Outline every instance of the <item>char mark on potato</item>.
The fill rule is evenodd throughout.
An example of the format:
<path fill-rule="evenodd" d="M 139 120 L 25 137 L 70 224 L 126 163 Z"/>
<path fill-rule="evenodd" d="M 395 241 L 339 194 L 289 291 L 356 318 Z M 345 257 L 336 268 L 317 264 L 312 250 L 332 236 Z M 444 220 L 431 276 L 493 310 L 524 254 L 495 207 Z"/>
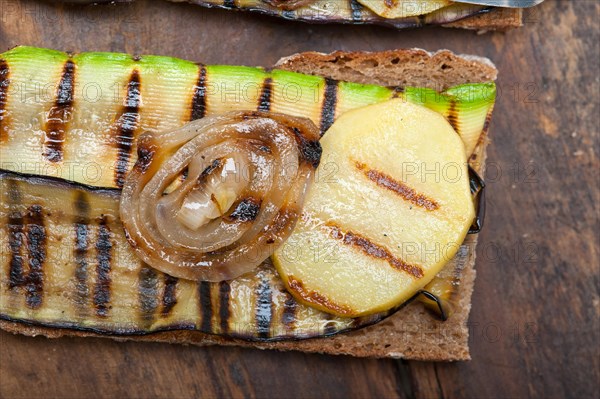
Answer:
<path fill-rule="evenodd" d="M 384 173 L 370 168 L 363 163 L 355 162 L 355 167 L 364 174 L 367 178 L 375 183 L 379 186 L 388 189 L 401 197 L 405 200 L 417 206 L 425 209 L 429 211 L 437 210 L 439 208 L 439 204 L 434 200 L 429 198 L 403 183 Z"/>
<path fill-rule="evenodd" d="M 419 266 L 406 263 L 405 261 L 397 257 L 384 247 L 359 234 L 349 231 L 343 232 L 341 228 L 332 223 L 328 223 L 327 226 L 330 230 L 331 236 L 336 239 L 341 240 L 343 244 L 351 246 L 359 250 L 363 253 L 369 256 L 386 261 L 388 263 L 395 269 L 403 271 L 416 278 L 422 278 L 424 274 L 423 270 Z"/>

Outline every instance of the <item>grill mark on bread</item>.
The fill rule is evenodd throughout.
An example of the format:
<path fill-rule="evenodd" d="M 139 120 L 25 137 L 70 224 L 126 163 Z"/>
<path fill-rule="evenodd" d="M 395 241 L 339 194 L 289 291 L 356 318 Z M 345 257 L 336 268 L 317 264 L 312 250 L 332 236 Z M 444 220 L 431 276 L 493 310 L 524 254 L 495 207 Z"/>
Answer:
<path fill-rule="evenodd" d="M 225 334 L 229 332 L 230 305 L 230 293 L 231 289 L 230 285 L 227 281 L 223 281 L 219 283 L 219 308 L 220 330 L 221 334 Z"/>
<path fill-rule="evenodd" d="M 437 210 L 439 208 L 439 204 L 434 200 L 424 195 L 419 193 L 414 189 L 384 173 L 370 168 L 363 163 L 356 161 L 354 166 L 365 175 L 369 179 L 381 187 L 388 189 L 401 197 L 405 200 L 417 206 L 425 209 L 429 211 Z"/>
<path fill-rule="evenodd" d="M 37 309 L 42 305 L 43 285 L 43 267 L 46 259 L 47 249 L 47 240 L 46 229 L 44 223 L 43 210 L 40 205 L 33 205 L 28 208 L 25 220 L 26 248 L 27 253 L 29 270 L 24 280 L 26 305 L 32 309 Z"/>
<path fill-rule="evenodd" d="M 418 279 L 423 277 L 424 273 L 420 266 L 409 264 L 397 257 L 384 247 L 357 233 L 350 231 L 345 232 L 338 226 L 331 222 L 325 225 L 330 229 L 330 235 L 334 238 L 340 240 L 343 244 L 354 247 L 366 255 L 379 259 L 384 260 L 394 268 L 398 270 L 403 271 L 412 276 Z"/>
<path fill-rule="evenodd" d="M 235 0 L 223 0 L 223 6 L 231 9 L 236 8 Z"/>
<path fill-rule="evenodd" d="M 110 308 L 109 304 L 111 297 L 110 287 L 111 279 L 110 275 L 112 259 L 112 249 L 113 245 L 111 241 L 111 234 L 106 217 L 102 217 L 99 226 L 97 240 L 95 245 L 97 262 L 96 269 L 96 283 L 94 289 L 93 301 L 97 317 L 107 317 Z"/>
<path fill-rule="evenodd" d="M 24 240 L 23 225 L 23 215 L 18 211 L 17 206 L 21 203 L 22 198 L 19 186 L 16 180 L 7 179 L 9 212 L 8 223 L 8 237 L 10 253 L 9 276 L 9 288 L 12 289 L 22 286 L 24 282 L 24 277 L 22 249 Z"/>
<path fill-rule="evenodd" d="M 62 74 L 57 90 L 55 103 L 48 112 L 47 121 L 44 129 L 45 133 L 45 138 L 43 155 L 49 162 L 59 162 L 63 160 L 63 146 L 65 139 L 65 133 L 73 112 L 75 76 L 75 71 L 76 67 L 73 61 L 70 59 L 65 62 Z"/>
<path fill-rule="evenodd" d="M 288 275 L 288 288 L 295 293 L 306 302 L 334 311 L 339 314 L 346 315 L 350 315 L 354 313 L 349 307 L 335 303 L 328 298 L 322 295 L 317 292 L 306 289 L 303 282 L 292 275 Z"/>
<path fill-rule="evenodd" d="M 149 327 L 153 322 L 155 318 L 155 313 L 159 305 L 158 294 L 158 286 L 159 282 L 158 277 L 158 273 L 151 267 L 143 263 L 139 273 L 139 283 L 138 292 L 140 304 L 140 317 L 143 325 Z"/>
<path fill-rule="evenodd" d="M 165 287 L 163 292 L 162 301 L 162 309 L 161 313 L 162 317 L 167 317 L 177 303 L 177 298 L 176 294 L 177 290 L 178 278 L 171 276 L 167 274 L 163 274 L 164 278 L 164 283 Z"/>
<path fill-rule="evenodd" d="M 272 84 L 272 78 L 269 77 L 264 79 L 259 99 L 258 111 L 268 112 L 271 108 Z"/>
<path fill-rule="evenodd" d="M 199 302 L 201 314 L 201 323 L 200 330 L 207 333 L 212 333 L 212 319 L 213 313 L 211 296 L 212 286 L 209 282 L 202 281 L 198 284 L 199 296 Z"/>
<path fill-rule="evenodd" d="M 255 321 L 256 321 L 257 333 L 259 338 L 268 338 L 270 334 L 273 313 L 272 304 L 272 293 L 269 281 L 264 275 L 260 275 L 261 278 L 255 292 L 256 296 Z"/>
<path fill-rule="evenodd" d="M 8 64 L 5 59 L 0 59 L 0 142 L 3 142 L 8 139 L 8 116 L 6 111 L 6 107 L 8 100 L 8 95 L 10 83 L 10 70 Z"/>
<path fill-rule="evenodd" d="M 335 117 L 335 112 L 337 103 L 338 81 L 330 78 L 325 78 L 325 84 L 324 97 L 323 102 L 321 108 L 321 117 L 320 126 L 321 136 L 330 128 L 334 121 Z"/>
<path fill-rule="evenodd" d="M 126 101 L 116 122 L 116 128 L 115 141 L 118 153 L 115 168 L 114 180 L 117 187 L 122 188 L 124 184 L 125 178 L 127 173 L 133 145 L 134 135 L 140 118 L 139 111 L 141 100 L 141 85 L 140 74 L 138 70 L 134 68 L 129 79 L 127 87 Z"/>
<path fill-rule="evenodd" d="M 77 191 L 74 203 L 74 208 L 76 212 L 74 223 L 75 246 L 74 250 L 75 270 L 74 274 L 76 291 L 75 295 L 77 304 L 80 310 L 85 309 L 89 299 L 89 290 L 87 282 L 88 278 L 88 262 L 87 257 L 89 246 L 89 228 L 90 222 L 89 218 L 90 206 L 86 193 L 82 191 Z"/>
<path fill-rule="evenodd" d="M 457 101 L 455 100 L 451 100 L 449 105 L 448 114 L 446 118 L 447 120 L 456 132 L 456 133 L 460 134 L 460 125 L 458 117 Z"/>
<path fill-rule="evenodd" d="M 206 81 L 207 73 L 206 66 L 202 64 L 198 64 L 198 79 L 194 89 L 194 94 L 192 99 L 190 121 L 191 121 L 203 118 L 206 114 L 207 101 L 206 96 Z"/>

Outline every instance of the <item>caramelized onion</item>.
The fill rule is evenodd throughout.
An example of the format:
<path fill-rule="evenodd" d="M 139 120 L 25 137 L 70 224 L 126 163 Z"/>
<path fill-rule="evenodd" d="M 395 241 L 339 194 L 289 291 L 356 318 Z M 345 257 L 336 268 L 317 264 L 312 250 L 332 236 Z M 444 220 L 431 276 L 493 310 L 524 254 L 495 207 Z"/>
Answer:
<path fill-rule="evenodd" d="M 138 160 L 126 180 L 121 197 L 120 213 L 128 240 L 140 258 L 153 267 L 176 277 L 207 281 L 220 281 L 234 278 L 252 270 L 273 253 L 278 246 L 290 235 L 301 209 L 310 179 L 320 161 L 319 131 L 310 120 L 280 114 L 261 112 L 231 112 L 223 115 L 206 117 L 169 132 L 157 133 L 145 133 L 138 139 Z"/>

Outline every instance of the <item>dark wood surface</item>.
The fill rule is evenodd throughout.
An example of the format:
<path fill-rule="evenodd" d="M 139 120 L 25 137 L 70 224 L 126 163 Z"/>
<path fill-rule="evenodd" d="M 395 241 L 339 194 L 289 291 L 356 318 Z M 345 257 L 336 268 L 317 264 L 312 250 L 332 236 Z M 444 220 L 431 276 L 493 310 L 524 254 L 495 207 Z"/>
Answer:
<path fill-rule="evenodd" d="M 98 339 L 69 339 L 51 340 L 0 334 L 0 397 L 220 397 L 478 397 L 598 397 L 600 375 L 598 270 L 599 266 L 599 75 L 599 2 L 594 0 L 548 1 L 526 15 L 526 27 L 511 32 L 481 35 L 459 30 L 430 29 L 402 32 L 375 27 L 311 26 L 262 17 L 152 0 L 130 5 L 79 8 L 47 4 L 34 1 L 0 0 L 0 50 L 23 43 L 73 51 L 104 50 L 171 55 L 208 63 L 270 65 L 282 56 L 305 50 L 380 50 L 404 47 L 441 48 L 487 56 L 498 64 L 500 93 L 492 126 L 488 165 L 488 215 L 478 248 L 477 275 L 470 322 L 472 362 L 443 364 L 271 352 L 233 348 L 201 348 L 145 343 L 120 343 Z"/>

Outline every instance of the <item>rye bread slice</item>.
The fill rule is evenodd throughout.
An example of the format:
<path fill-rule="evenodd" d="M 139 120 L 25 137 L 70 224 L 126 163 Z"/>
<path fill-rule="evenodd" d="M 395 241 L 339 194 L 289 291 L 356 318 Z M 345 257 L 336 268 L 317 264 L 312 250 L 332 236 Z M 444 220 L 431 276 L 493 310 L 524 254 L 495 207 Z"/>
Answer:
<path fill-rule="evenodd" d="M 115 337 L 80 331 L 42 327 L 0 320 L 0 328 L 10 332 L 33 336 L 40 335 L 52 338 L 69 336 L 84 337 L 106 337 L 121 341 L 129 340 L 202 345 L 220 345 L 254 347 L 261 349 L 293 350 L 333 354 L 342 354 L 360 357 L 385 357 L 440 361 L 470 360 L 468 344 L 468 330 L 467 323 L 475 275 L 474 265 L 477 235 L 467 237 L 464 245 L 456 259 L 462 266 L 457 294 L 458 304 L 456 312 L 444 323 L 429 313 L 420 302 L 413 302 L 382 322 L 359 330 L 330 337 L 298 341 L 259 343 L 220 337 L 194 331 L 175 331 L 154 333 L 145 336 Z M 326 54 L 312 52 L 297 54 L 280 60 L 275 67 L 310 74 L 314 74 L 341 80 L 392 86 L 414 86 L 434 88 L 440 90 L 458 84 L 495 81 L 497 70 L 488 59 L 470 56 L 458 56 L 447 50 L 431 53 L 417 49 L 377 52 L 337 52 Z M 487 137 L 484 133 L 470 161 L 471 165 L 482 175 L 485 162 Z"/>
<path fill-rule="evenodd" d="M 487 13 L 477 15 L 459 20 L 442 26 L 446 27 L 467 29 L 472 30 L 476 30 L 480 32 L 493 31 L 506 31 L 515 28 L 521 27 L 523 24 L 523 9 L 513 8 L 497 8 Z"/>

